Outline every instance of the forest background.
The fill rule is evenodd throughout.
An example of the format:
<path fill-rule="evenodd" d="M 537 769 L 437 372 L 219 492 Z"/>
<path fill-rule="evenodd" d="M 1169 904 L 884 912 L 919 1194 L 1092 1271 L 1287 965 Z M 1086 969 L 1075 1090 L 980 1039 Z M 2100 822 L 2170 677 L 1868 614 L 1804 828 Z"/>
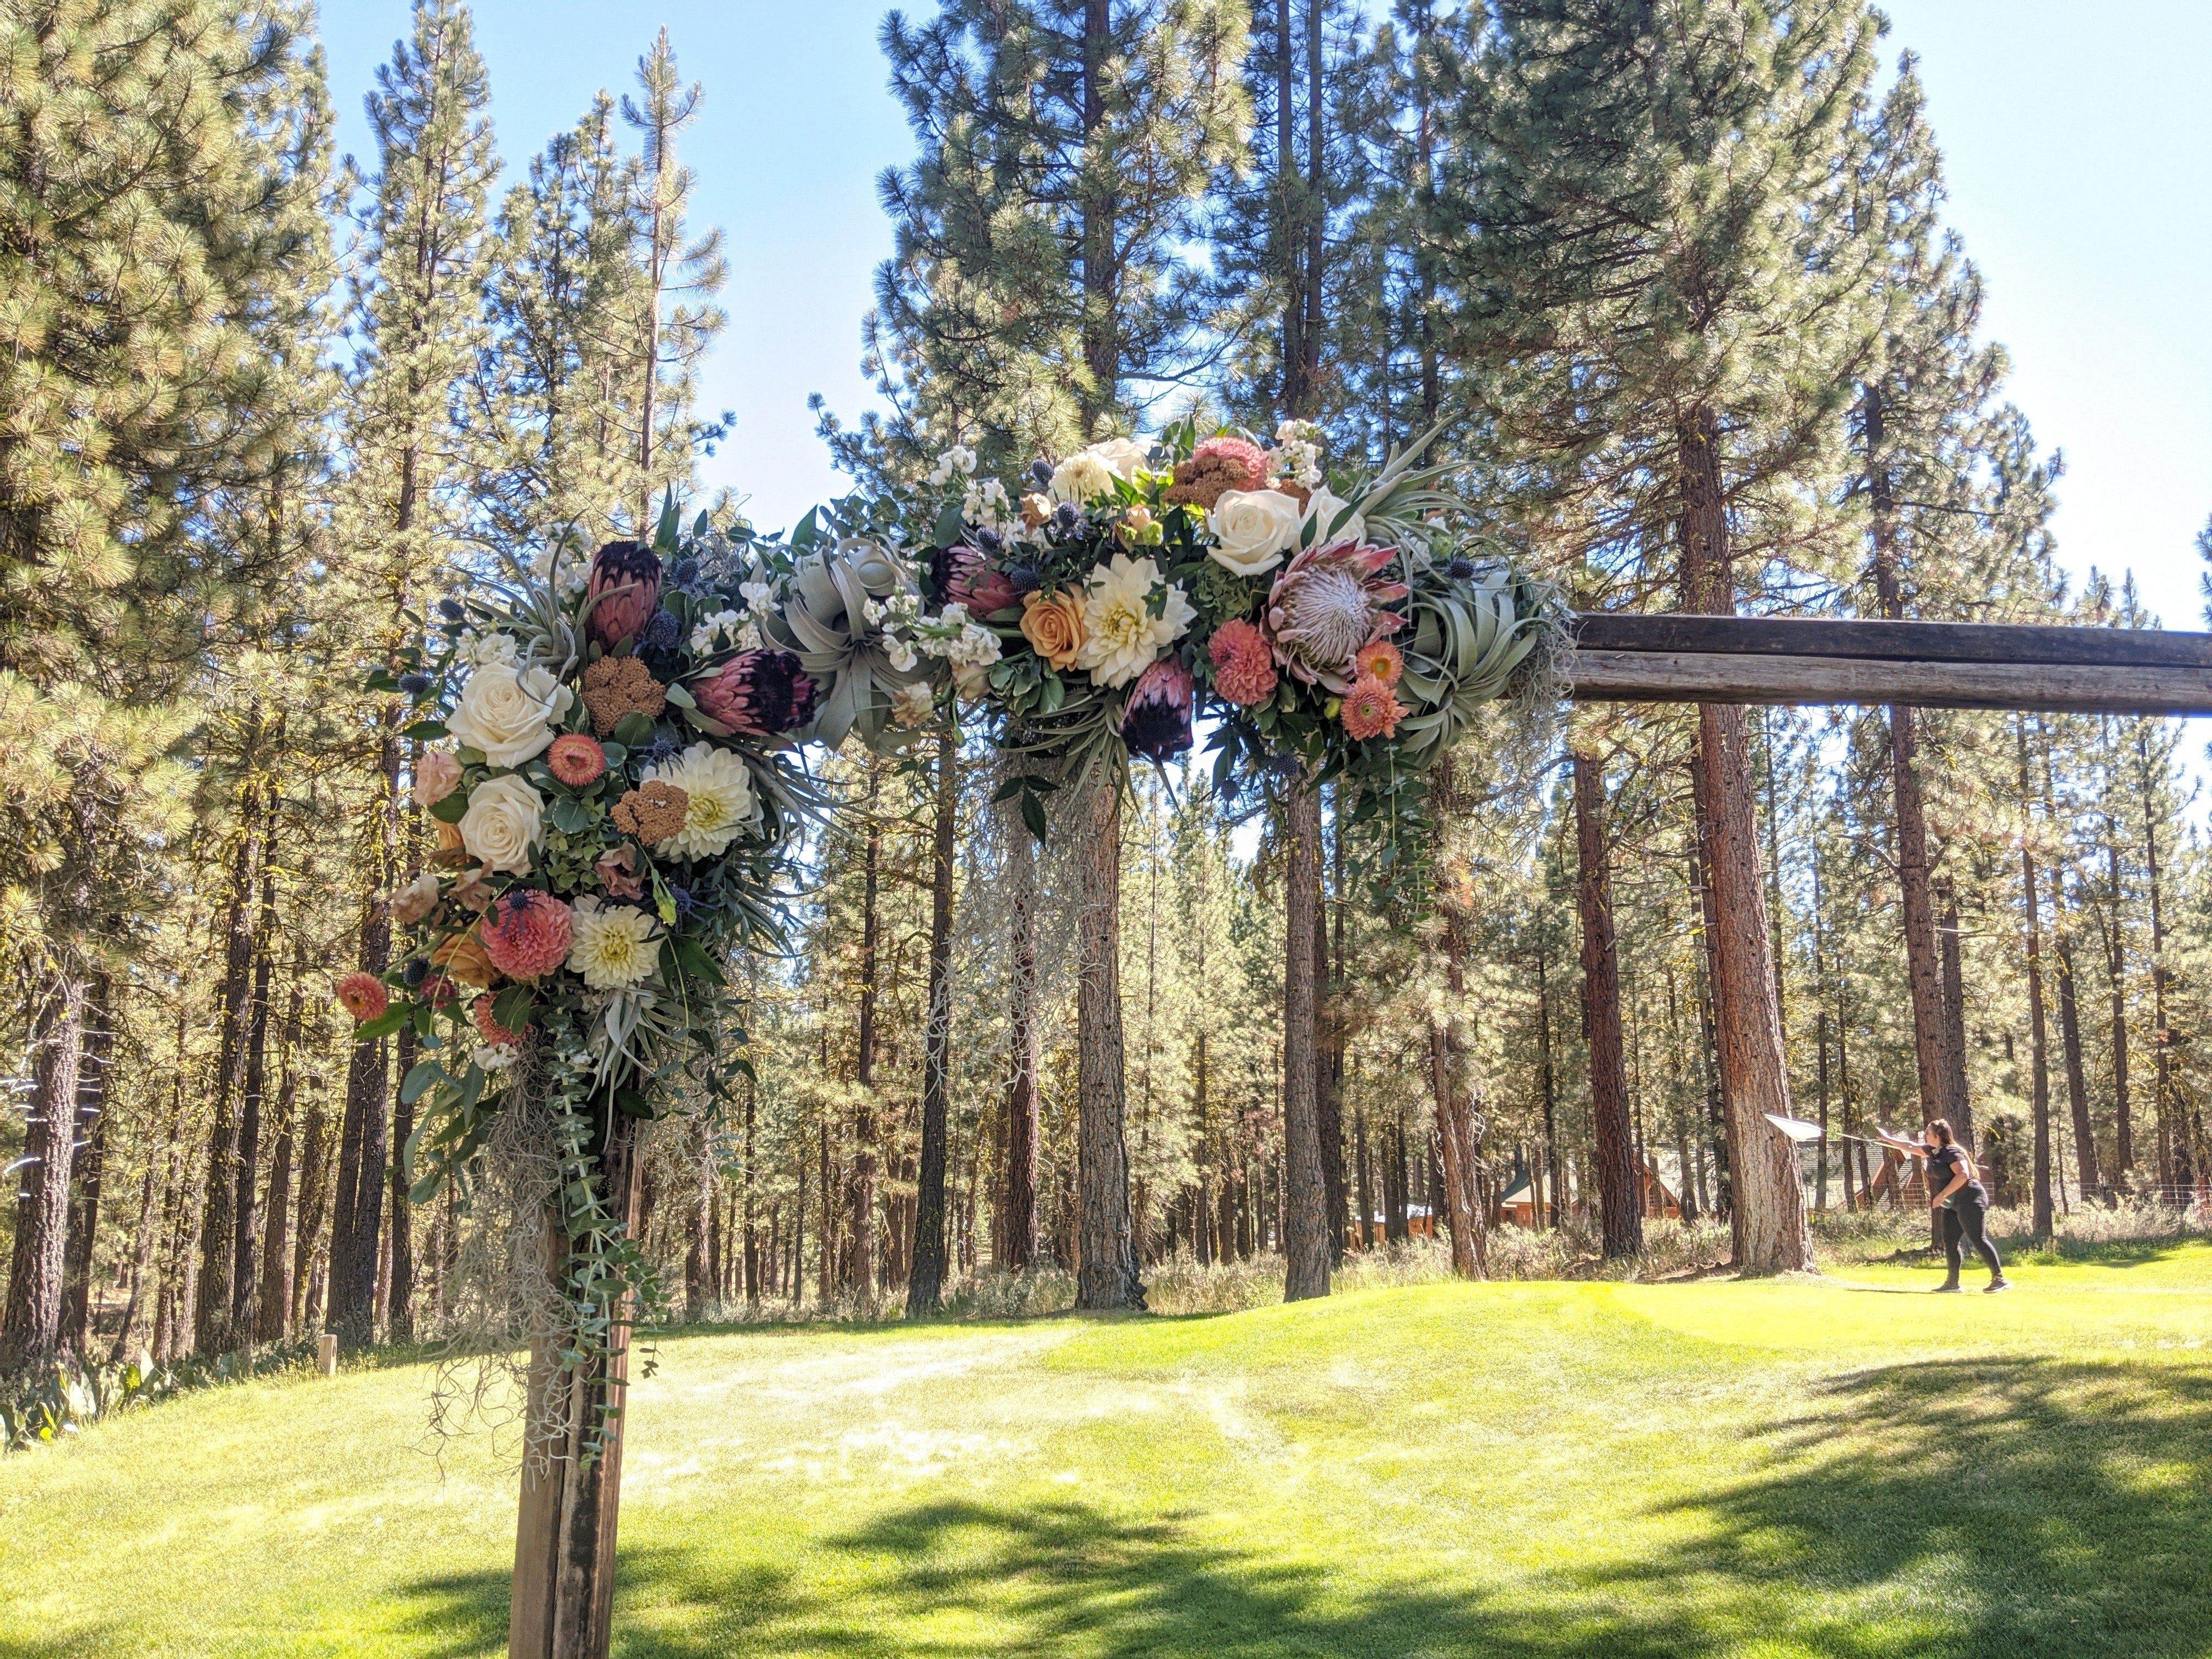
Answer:
<path fill-rule="evenodd" d="M 167 1359 L 280 1352 L 327 1326 L 357 1341 L 434 1335 L 454 1314 L 470 1218 L 451 1199 L 420 1212 L 393 1156 L 405 1142 L 404 1042 L 376 1060 L 350 1052 L 327 988 L 381 945 L 380 899 L 424 844 L 390 701 L 363 687 L 407 617 L 501 549 L 575 515 L 612 533 L 669 488 L 769 526 L 860 477 L 910 476 L 957 437 L 1017 465 L 1193 404 L 1271 431 L 1286 415 L 1316 418 L 1347 461 L 1439 420 L 1492 527 L 1571 583 L 1582 604 L 1667 608 L 1665 507 L 1642 501 L 1634 465 L 1544 453 L 1543 389 L 1502 368 L 1503 321 L 1478 301 L 1480 158 L 1512 89 L 1479 72 L 1485 40 L 1455 9 L 1109 7 L 1133 73 L 1119 158 L 1165 163 L 1176 182 L 1124 224 L 1132 283 L 1094 356 L 1073 260 L 1016 238 L 1001 268 L 954 246 L 941 145 L 952 104 L 925 17 L 741 7 L 635 41 L 586 9 L 67 7 L 89 44 L 147 31 L 192 73 L 106 83 L 85 125 L 40 127 L 27 80 L 8 185 L 132 199 L 118 183 L 148 136 L 224 228 L 203 247 L 141 234 L 151 215 L 76 217 L 10 272 L 10 327 L 58 268 L 155 273 L 139 351 L 92 362 L 114 465 L 71 481 L 40 458 L 88 453 L 34 382 L 10 380 L 7 961 L 20 1109 L 0 1127 L 21 1183 L 0 1349 Z M 1895 8 L 1902 26 L 1877 43 L 1850 4 L 1825 8 L 1859 89 L 1837 155 L 1876 181 L 1878 234 L 1844 215 L 1832 231 L 1867 275 L 1854 291 L 1904 297 L 1784 363 L 1786 441 L 1746 440 L 1732 508 L 1751 609 L 2147 625 L 2188 620 L 2209 494 L 2201 117 L 2148 92 L 2202 21 L 2154 7 L 2084 46 L 2016 14 L 1993 48 L 2067 63 L 2066 119 L 2007 123 L 1966 203 L 1946 201 L 1916 70 L 1897 57 L 1976 8 Z M 1325 911 L 1333 1206 L 1393 1238 L 1439 1208 L 1430 1057 L 1439 1036 L 1478 1079 L 1492 1196 L 1529 1176 L 1587 1228 L 1608 1082 L 1638 1159 L 1667 1179 L 1687 1217 L 1726 1213 L 1689 725 L 1677 714 L 1604 714 L 1572 726 L 1533 788 L 1468 752 L 1438 804 L 1433 916 L 1369 903 L 1354 834 L 1337 836 Z M 767 1305 L 851 1310 L 901 1296 L 911 1252 L 933 945 L 952 952 L 956 1068 L 943 1149 L 952 1261 L 970 1279 L 1073 1265 L 1074 1054 L 1049 842 L 1044 869 L 1033 1179 L 1015 1132 L 1006 866 L 1027 844 L 979 750 L 837 758 L 848 803 L 821 837 L 793 957 L 762 965 L 748 1017 L 758 1085 L 731 1115 L 676 1120 L 660 1136 L 648 1236 L 698 1316 Z M 2193 806 L 2198 739 L 2173 722 L 1922 716 L 1945 1023 L 2002 1198 L 2055 1210 L 2123 1195 L 2184 1198 L 2203 1174 L 2211 905 Z M 1187 775 L 1141 778 L 1123 849 L 1133 1208 L 1149 1264 L 1253 1257 L 1279 1237 L 1282 893 L 1269 828 Z M 1917 1111 L 1929 1032 L 1908 989 L 1886 710 L 1754 716 L 1764 881 L 1792 1096 L 1838 1132 Z M 1585 1041 L 1613 1029 L 1587 948 L 1601 920 L 1618 940 L 1618 1064 Z M 2063 480 L 2021 405 L 2082 424 Z M 1828 1150 L 1812 1197 L 1846 1206 L 1870 1172 Z M 191 89 L 226 88 L 234 142 L 210 143 Z M 2062 194 L 2078 211 L 1991 217 L 1970 203 Z M 948 352 L 949 320 L 988 314 L 989 348 Z M 1034 335 L 1006 325 L 1011 294 L 1057 320 Z M 1911 388 L 1885 437 L 1868 388 Z"/>

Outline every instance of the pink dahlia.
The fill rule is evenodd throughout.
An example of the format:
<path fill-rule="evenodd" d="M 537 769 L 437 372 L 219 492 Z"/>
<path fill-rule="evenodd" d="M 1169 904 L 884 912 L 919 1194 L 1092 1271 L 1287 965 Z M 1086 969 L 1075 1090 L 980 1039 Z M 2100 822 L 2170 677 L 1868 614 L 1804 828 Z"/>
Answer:
<path fill-rule="evenodd" d="M 945 601 L 963 605 L 969 617 L 981 622 L 998 612 L 1019 607 L 1020 595 L 1006 574 L 992 566 L 987 556 L 978 550 L 963 546 L 951 550 L 942 592 Z"/>
<path fill-rule="evenodd" d="M 501 1026 L 493 1018 L 493 999 L 488 995 L 479 995 L 471 1005 L 471 1017 L 476 1028 L 486 1043 L 495 1046 L 510 1046 L 520 1042 L 521 1034 Z"/>
<path fill-rule="evenodd" d="M 587 785 L 603 775 L 606 769 L 605 753 L 598 740 L 580 733 L 566 733 L 554 739 L 547 753 L 548 768 L 560 782 L 577 788 Z"/>
<path fill-rule="evenodd" d="M 1370 677 L 1380 679 L 1385 685 L 1395 688 L 1403 672 L 1404 665 L 1402 654 L 1395 645 L 1386 640 L 1378 640 L 1362 648 L 1354 657 L 1358 678 Z"/>
<path fill-rule="evenodd" d="M 551 894 L 532 890 L 516 890 L 492 906 L 479 927 L 486 952 L 498 971 L 515 980 L 536 979 L 558 967 L 567 954 L 573 935 L 570 908 Z"/>
<path fill-rule="evenodd" d="M 1274 694 L 1279 682 L 1271 649 L 1262 630 L 1253 622 L 1239 619 L 1225 623 L 1215 630 L 1208 643 L 1208 652 L 1215 670 L 1215 688 L 1224 700 L 1237 706 L 1251 706 L 1264 702 Z"/>
<path fill-rule="evenodd" d="M 1408 596 L 1408 587 L 1385 577 L 1397 550 L 1346 540 L 1298 552 L 1276 577 L 1267 601 L 1265 626 L 1277 661 L 1295 678 L 1344 695 L 1359 672 L 1358 653 L 1398 629 L 1404 619 L 1387 607 Z"/>
<path fill-rule="evenodd" d="M 799 658 L 790 652 L 751 649 L 724 663 L 710 678 L 694 684 L 694 695 L 701 712 L 735 732 L 763 738 L 778 735 L 802 726 L 813 714 L 817 699 L 816 684 L 802 672 Z"/>
<path fill-rule="evenodd" d="M 1121 734 L 1131 752 L 1162 763 L 1192 746 L 1193 676 L 1179 659 L 1172 656 L 1154 662 L 1139 675 L 1131 689 L 1120 726 Z"/>
<path fill-rule="evenodd" d="M 641 633 L 658 609 L 661 563 L 654 553 L 640 543 L 624 540 L 605 544 L 595 556 L 590 568 L 585 599 L 590 607 L 586 625 L 589 637 L 609 651 Z"/>
<path fill-rule="evenodd" d="M 1376 677 L 1367 675 L 1358 678 L 1343 697 L 1339 715 L 1348 734 L 1355 739 L 1394 736 L 1397 726 L 1407 712 L 1397 701 L 1390 686 Z"/>
<path fill-rule="evenodd" d="M 367 1022 L 385 1014 L 389 1006 L 389 994 L 380 981 L 374 975 L 364 971 L 356 971 L 343 977 L 335 987 L 336 1000 L 358 1022 Z"/>

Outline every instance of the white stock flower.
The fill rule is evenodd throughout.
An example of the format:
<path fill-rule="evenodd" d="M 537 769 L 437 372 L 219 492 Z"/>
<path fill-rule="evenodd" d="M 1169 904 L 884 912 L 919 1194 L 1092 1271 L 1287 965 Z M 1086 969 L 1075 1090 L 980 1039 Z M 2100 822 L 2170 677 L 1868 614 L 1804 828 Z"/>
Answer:
<path fill-rule="evenodd" d="M 741 612 L 732 609 L 724 609 L 702 619 L 693 628 L 690 638 L 690 649 L 696 655 L 711 650 L 717 633 L 734 640 L 739 631 L 742 621 Z"/>
<path fill-rule="evenodd" d="M 760 810 L 748 767 L 734 752 L 702 742 L 690 745 L 676 761 L 665 767 L 646 769 L 644 779 L 656 778 L 685 792 L 687 799 L 685 823 L 675 834 L 655 844 L 655 849 L 667 856 L 692 859 L 719 854 L 759 819 Z"/>
<path fill-rule="evenodd" d="M 628 906 L 603 906 L 596 896 L 579 896 L 572 907 L 572 940 L 565 962 L 593 991 L 625 991 L 658 975 L 659 924 L 647 911 Z"/>
<path fill-rule="evenodd" d="M 525 875 L 531 869 L 534 853 L 544 844 L 544 799 L 523 777 L 511 775 L 490 779 L 475 787 L 458 827 L 465 851 L 492 870 Z"/>
<path fill-rule="evenodd" d="M 1150 558 L 1134 560 L 1117 552 L 1109 563 L 1094 568 L 1086 581 L 1084 617 L 1085 636 L 1074 665 L 1089 672 L 1094 684 L 1111 688 L 1123 686 L 1153 662 L 1185 632 L 1196 613 L 1179 586 L 1168 586 L 1162 615 L 1152 616 L 1147 603 L 1160 579 L 1156 562 Z"/>
<path fill-rule="evenodd" d="M 515 663 L 518 653 L 517 642 L 510 634 L 500 633 L 480 635 L 471 631 L 464 631 L 457 649 L 459 658 L 474 668 Z"/>
<path fill-rule="evenodd" d="M 1208 514 L 1207 523 L 1217 544 L 1208 550 L 1212 560 L 1239 576 L 1256 576 L 1273 568 L 1298 541 L 1302 515 L 1296 498 L 1270 489 L 1249 491 L 1224 491 Z"/>
<path fill-rule="evenodd" d="M 515 1062 L 517 1053 L 514 1045 L 484 1045 L 475 1046 L 471 1051 L 470 1058 L 474 1064 L 489 1074 L 495 1074 L 505 1070 Z"/>
<path fill-rule="evenodd" d="M 458 708 L 447 722 L 450 734 L 459 742 L 482 751 L 490 765 L 515 768 L 543 751 L 552 742 L 555 724 L 568 711 L 574 694 L 543 666 L 518 671 L 508 662 L 493 662 L 477 668 L 463 688 Z"/>
<path fill-rule="evenodd" d="M 887 636 L 884 642 L 884 649 L 890 665 L 901 674 L 911 672 L 917 664 L 918 657 L 915 645 L 904 637 Z"/>

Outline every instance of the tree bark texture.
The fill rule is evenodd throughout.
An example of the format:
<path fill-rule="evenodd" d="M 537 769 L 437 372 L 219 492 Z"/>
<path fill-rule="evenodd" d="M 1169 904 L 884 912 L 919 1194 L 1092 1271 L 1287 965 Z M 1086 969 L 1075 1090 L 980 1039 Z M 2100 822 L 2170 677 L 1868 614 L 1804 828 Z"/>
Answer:
<path fill-rule="evenodd" d="M 852 1289 L 857 1308 L 872 1315 L 877 1304 L 874 1243 L 877 1163 L 876 1124 L 873 1099 L 880 923 L 879 911 L 880 825 L 877 812 L 880 790 L 881 758 L 870 756 L 866 807 L 860 981 L 856 1040 L 856 1080 L 860 1092 L 854 1123 L 854 1152 L 850 1190 Z"/>
<path fill-rule="evenodd" d="M 1310 781 L 1291 787 L 1285 807 L 1285 951 L 1283 1111 L 1285 1156 L 1285 1302 L 1328 1295 L 1332 1255 L 1316 1093 L 1316 941 L 1322 857 L 1320 801 L 1317 790 Z"/>
<path fill-rule="evenodd" d="M 92 1332 L 91 1290 L 96 1270 L 96 1245 L 101 1214 L 106 1134 L 106 1088 L 115 1024 L 112 981 L 102 972 L 89 981 L 85 1008 L 83 1043 L 76 1099 L 75 1139 L 78 1147 L 73 1168 L 74 1196 L 65 1256 L 64 1308 L 58 1340 L 60 1347 L 84 1357 L 89 1353 Z"/>
<path fill-rule="evenodd" d="M 619 1311 L 611 1331 L 611 1353 L 595 1365 L 562 1371 L 550 1333 L 534 1339 L 530 1380 L 533 1421 L 550 1434 L 526 1449 L 519 1508 L 508 1651 L 510 1659 L 605 1659 L 610 1650 L 613 1573 L 627 1417 L 621 1413 L 626 1394 L 629 1327 L 627 1309 Z M 611 1111 L 601 1152 L 601 1179 L 609 1208 L 633 1230 L 639 1220 L 641 1161 L 637 1155 L 638 1120 Z M 568 1243 L 556 1215 L 549 1214 L 544 1242 L 547 1267 L 558 1282 L 565 1275 Z M 604 1418 L 609 1435 L 600 1454 L 587 1463 L 582 1455 L 588 1433 Z"/>
<path fill-rule="evenodd" d="M 939 1310 L 946 1265 L 945 1188 L 952 982 L 954 863 L 959 788 L 959 739 L 957 729 L 948 721 L 940 731 L 933 848 L 932 914 L 927 979 L 927 1018 L 921 1120 L 907 1311 L 911 1318 Z"/>
<path fill-rule="evenodd" d="M 275 1115 L 273 1144 L 263 1212 L 264 1237 L 255 1334 L 258 1341 L 281 1343 L 289 1331 L 295 1281 L 291 1233 L 293 1166 L 300 1143 L 297 1129 L 297 1055 L 304 1010 L 302 994 L 295 976 L 279 1039 L 280 1083 Z"/>
<path fill-rule="evenodd" d="M 1577 750 L 1572 755 L 1573 795 L 1578 865 L 1577 898 L 1582 935 L 1582 964 L 1603 1254 L 1609 1259 L 1633 1258 L 1643 1249 L 1642 1213 L 1630 1122 L 1628 1083 L 1625 1062 L 1618 957 L 1611 895 L 1604 783 L 1598 761 Z"/>
<path fill-rule="evenodd" d="M 0 1365 L 11 1369 L 51 1358 L 58 1342 L 63 1310 L 71 1171 L 87 994 L 86 981 L 65 970 L 50 980 L 33 1024 L 33 1079 L 7 1299 L 0 1323 Z"/>
<path fill-rule="evenodd" d="M 1135 1255 L 1125 1128 L 1126 1101 L 1123 1035 L 1119 985 L 1119 883 L 1122 793 L 1118 780 L 1103 767 L 1085 784 L 1088 813 L 1075 832 L 1082 837 L 1077 977 L 1079 1073 L 1077 1171 L 1078 1199 L 1078 1310 L 1143 1309 L 1144 1293 Z"/>
<path fill-rule="evenodd" d="M 193 1345 L 198 1352 L 211 1356 L 229 1352 L 234 1345 L 240 1109 L 247 1071 L 257 938 L 256 891 L 261 872 L 261 820 L 251 784 L 241 793 L 240 814 L 245 825 L 234 848 L 221 997 L 219 1050 L 214 1080 L 213 1121 L 209 1140 L 193 1320 Z"/>
<path fill-rule="evenodd" d="M 1009 1040 L 1011 1056 L 1005 1206 L 1001 1233 L 1006 1252 L 1003 1266 L 1018 1273 L 1035 1263 L 1038 1250 L 1036 1193 L 1041 1134 L 1038 1077 L 1041 1060 L 1036 1020 L 1036 907 L 1037 899 L 1036 856 L 1030 834 L 1012 802 L 1004 804 L 1010 927 Z"/>
<path fill-rule="evenodd" d="M 2066 1073 L 2080 1195 L 2085 1202 L 2102 1194 L 2094 1127 L 2090 1117 L 2081 1038 L 2073 941 L 2068 920 L 2061 878 L 2054 870 L 2051 883 L 2057 975 L 2057 998 L 2063 1057 Z"/>

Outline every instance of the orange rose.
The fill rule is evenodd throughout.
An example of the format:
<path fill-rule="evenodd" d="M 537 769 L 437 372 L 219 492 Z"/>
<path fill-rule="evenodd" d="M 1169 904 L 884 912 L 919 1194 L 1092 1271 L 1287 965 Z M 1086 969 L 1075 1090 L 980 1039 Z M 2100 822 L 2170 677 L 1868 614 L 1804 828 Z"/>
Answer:
<path fill-rule="evenodd" d="M 1024 595 L 1021 631 L 1036 651 L 1056 671 L 1071 667 L 1085 641 L 1082 595 L 1073 591 L 1061 591 L 1049 597 L 1036 591 Z"/>
<path fill-rule="evenodd" d="M 467 933 L 450 936 L 433 951 L 432 963 L 455 981 L 481 988 L 489 988 L 499 977 L 483 945 L 472 929 Z"/>

